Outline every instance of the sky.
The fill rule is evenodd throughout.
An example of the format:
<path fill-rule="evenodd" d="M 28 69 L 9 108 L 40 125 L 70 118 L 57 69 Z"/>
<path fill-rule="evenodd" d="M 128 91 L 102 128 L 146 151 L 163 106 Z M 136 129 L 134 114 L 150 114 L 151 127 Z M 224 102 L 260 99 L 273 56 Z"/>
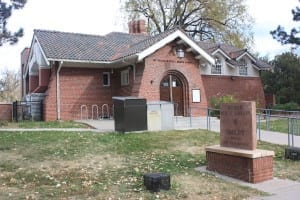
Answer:
<path fill-rule="evenodd" d="M 28 0 L 24 9 L 15 11 L 8 22 L 8 26 L 9 30 L 16 31 L 20 27 L 24 28 L 25 34 L 16 45 L 11 46 L 7 44 L 0 48 L 0 71 L 7 68 L 15 70 L 20 70 L 20 54 L 25 47 L 30 47 L 34 29 L 41 29 L 90 34 L 103 35 L 113 31 L 127 32 L 127 21 L 122 16 L 120 10 L 119 0 L 86 0 L 82 1 L 66 0 Z M 283 52 L 290 50 L 290 46 L 282 46 L 280 43 L 273 39 L 269 32 L 277 28 L 278 25 L 283 25 L 288 30 L 293 27 L 299 26 L 292 19 L 291 9 L 299 5 L 298 0 L 246 0 L 249 13 L 255 20 L 254 29 L 253 28 L 255 43 L 253 47 L 254 52 L 258 52 L 260 56 L 267 56 L 271 58 Z"/>

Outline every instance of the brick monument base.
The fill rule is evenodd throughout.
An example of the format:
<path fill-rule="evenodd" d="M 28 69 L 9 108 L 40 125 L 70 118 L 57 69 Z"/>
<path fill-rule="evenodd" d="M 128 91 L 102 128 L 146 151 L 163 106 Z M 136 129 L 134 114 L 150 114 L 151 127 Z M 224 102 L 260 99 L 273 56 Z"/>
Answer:
<path fill-rule="evenodd" d="M 218 145 L 212 146 L 206 148 L 207 169 L 211 171 L 215 171 L 221 174 L 252 183 L 256 183 L 265 181 L 273 178 L 273 159 L 274 153 L 273 151 L 261 150 L 260 149 L 250 150 L 239 149 L 235 148 L 223 147 Z"/>

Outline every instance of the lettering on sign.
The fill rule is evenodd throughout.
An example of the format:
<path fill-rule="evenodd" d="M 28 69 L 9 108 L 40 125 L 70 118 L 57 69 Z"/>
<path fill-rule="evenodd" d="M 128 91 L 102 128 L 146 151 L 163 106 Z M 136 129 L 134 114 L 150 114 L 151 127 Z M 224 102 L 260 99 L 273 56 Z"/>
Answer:
<path fill-rule="evenodd" d="M 221 146 L 228 147 L 243 149 L 252 150 L 256 149 L 256 115 L 255 102 L 241 102 L 239 103 L 235 103 L 223 104 L 221 107 L 221 143 L 220 141 Z"/>
<path fill-rule="evenodd" d="M 189 64 L 194 63 L 192 61 L 188 61 L 178 60 L 162 59 L 153 59 L 154 62 L 158 62 L 169 63 L 178 63 L 185 64 Z"/>

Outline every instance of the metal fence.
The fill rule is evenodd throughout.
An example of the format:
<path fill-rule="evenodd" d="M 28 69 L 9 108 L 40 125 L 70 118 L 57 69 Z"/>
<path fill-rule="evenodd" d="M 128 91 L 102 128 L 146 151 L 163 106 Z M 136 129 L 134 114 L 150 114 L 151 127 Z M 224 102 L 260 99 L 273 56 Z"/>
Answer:
<path fill-rule="evenodd" d="M 257 109 L 257 118 L 256 116 L 257 124 L 257 132 L 258 140 L 262 140 L 290 146 L 300 146 L 300 111 L 290 111 L 267 109 Z M 206 129 L 219 132 L 220 130 L 220 110 L 218 109 L 207 108 Z"/>
<path fill-rule="evenodd" d="M 12 103 L 13 109 L 13 121 L 17 122 L 22 121 L 28 120 L 41 121 L 43 120 L 43 101 L 16 101 Z"/>
<path fill-rule="evenodd" d="M 257 109 L 257 125 L 258 137 L 260 141 L 262 137 L 262 132 L 266 133 L 264 134 L 279 133 L 286 134 L 287 145 L 290 146 L 299 146 L 298 138 L 300 138 L 300 111 L 286 111 L 282 110 L 266 109 Z"/>
<path fill-rule="evenodd" d="M 258 140 L 267 141 L 273 143 L 291 146 L 295 146 L 300 147 L 300 111 L 290 111 L 267 109 L 257 109 L 257 118 L 256 116 L 257 124 L 257 136 Z M 203 107 L 190 107 L 188 110 L 188 116 L 184 117 L 180 116 L 176 116 L 174 121 L 176 129 L 198 129 L 204 129 L 217 132 L 220 132 L 220 110 L 211 108 Z M 199 113 L 201 114 L 199 118 Z"/>

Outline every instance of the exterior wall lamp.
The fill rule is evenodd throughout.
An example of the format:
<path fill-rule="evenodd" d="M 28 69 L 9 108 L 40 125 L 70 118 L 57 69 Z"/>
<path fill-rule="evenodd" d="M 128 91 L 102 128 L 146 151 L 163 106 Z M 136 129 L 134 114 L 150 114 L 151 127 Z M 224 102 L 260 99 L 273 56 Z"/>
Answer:
<path fill-rule="evenodd" d="M 176 50 L 176 54 L 179 59 L 184 58 L 184 50 L 180 47 L 179 46 Z"/>

